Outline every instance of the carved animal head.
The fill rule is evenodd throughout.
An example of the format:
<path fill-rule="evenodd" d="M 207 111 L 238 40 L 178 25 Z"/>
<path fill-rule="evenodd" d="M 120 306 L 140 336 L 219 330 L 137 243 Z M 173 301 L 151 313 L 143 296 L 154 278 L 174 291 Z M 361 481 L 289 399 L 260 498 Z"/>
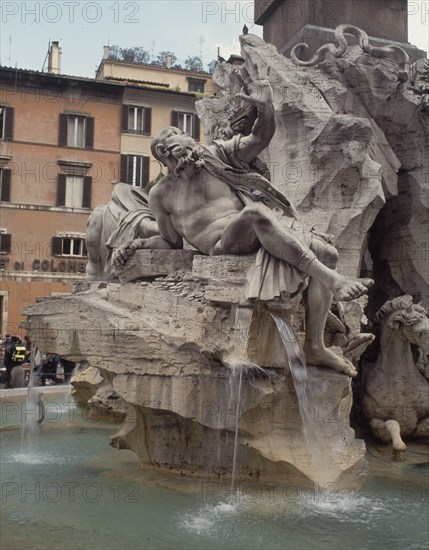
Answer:
<path fill-rule="evenodd" d="M 382 333 L 387 328 L 398 331 L 402 328 L 402 335 L 411 343 L 416 345 L 422 349 L 424 355 L 429 355 L 429 320 L 425 308 L 420 304 L 414 304 L 411 296 L 405 295 L 388 301 L 382 306 L 375 316 L 374 321 L 382 326 Z"/>

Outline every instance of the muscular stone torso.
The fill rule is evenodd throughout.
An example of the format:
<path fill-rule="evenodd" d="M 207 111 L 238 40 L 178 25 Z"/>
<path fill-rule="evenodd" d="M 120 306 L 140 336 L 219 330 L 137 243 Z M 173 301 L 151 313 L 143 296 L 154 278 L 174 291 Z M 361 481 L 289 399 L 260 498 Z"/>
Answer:
<path fill-rule="evenodd" d="M 168 177 L 160 182 L 159 192 L 161 193 L 163 209 L 169 213 L 174 228 L 184 239 L 203 253 L 210 253 L 215 245 L 219 240 L 223 231 L 231 218 L 243 209 L 243 204 L 226 182 L 202 169 L 193 171 L 189 176 L 183 174 L 180 178 Z"/>

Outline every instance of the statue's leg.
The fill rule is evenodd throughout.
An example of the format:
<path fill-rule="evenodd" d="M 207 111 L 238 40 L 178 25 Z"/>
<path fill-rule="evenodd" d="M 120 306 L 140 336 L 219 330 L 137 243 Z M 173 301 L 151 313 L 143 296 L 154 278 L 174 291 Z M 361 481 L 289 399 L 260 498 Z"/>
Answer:
<path fill-rule="evenodd" d="M 395 420 L 389 420 L 385 421 L 379 418 L 373 418 L 370 422 L 370 426 L 376 438 L 377 438 L 385 442 L 388 442 L 392 441 L 393 449 L 398 451 L 402 451 L 406 449 L 406 445 L 402 440 L 400 433 L 400 424 Z"/>
<path fill-rule="evenodd" d="M 387 443 L 391 441 L 391 436 L 386 427 L 385 421 L 379 418 L 372 418 L 370 421 L 370 426 L 373 433 L 376 438 L 382 441 Z"/>
<path fill-rule="evenodd" d="M 337 355 L 333 352 L 325 347 L 324 342 L 324 332 L 327 316 L 330 309 L 333 294 L 316 279 L 310 278 L 309 285 L 305 295 L 306 318 L 306 333 L 304 347 L 307 364 L 317 366 L 325 366 L 353 377 L 358 374 L 352 363 L 345 358 Z"/>
<path fill-rule="evenodd" d="M 386 428 L 390 435 L 392 440 L 393 449 L 398 451 L 402 451 L 406 449 L 406 446 L 401 437 L 401 431 L 400 424 L 395 420 L 386 420 L 385 423 Z"/>
<path fill-rule="evenodd" d="M 87 279 L 97 280 L 98 279 L 103 278 L 104 272 L 104 267 L 101 255 L 101 238 L 103 223 L 103 211 L 106 206 L 102 205 L 95 208 L 88 220 L 86 234 L 86 244 L 88 256 L 88 262 L 86 268 Z"/>
<path fill-rule="evenodd" d="M 267 207 L 259 202 L 247 206 L 239 213 L 233 217 L 226 227 L 221 238 L 221 245 L 215 253 L 247 254 L 252 251 L 259 242 L 270 254 L 294 266 L 302 272 L 317 280 L 326 288 L 333 292 L 339 301 L 350 301 L 364 294 L 374 281 L 367 279 L 356 280 L 345 277 L 323 264 L 309 247 L 303 244 L 294 230 L 282 225 L 274 213 Z"/>

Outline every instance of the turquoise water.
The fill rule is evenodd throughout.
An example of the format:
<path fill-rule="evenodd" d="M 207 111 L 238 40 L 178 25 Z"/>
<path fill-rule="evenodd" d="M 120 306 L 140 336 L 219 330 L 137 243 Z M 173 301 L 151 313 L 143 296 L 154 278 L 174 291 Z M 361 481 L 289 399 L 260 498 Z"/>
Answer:
<path fill-rule="evenodd" d="M 228 481 L 192 480 L 143 471 L 132 452 L 112 450 L 108 445 L 109 436 L 117 430 L 116 426 L 86 419 L 72 404 L 57 404 L 47 408 L 47 420 L 38 428 L 37 441 L 29 442 L 19 427 L 1 432 L 1 550 L 50 548 L 77 549 L 170 549 L 304 549 L 423 549 L 429 547 L 429 518 L 428 503 L 429 467 L 423 451 L 413 452 L 413 463 L 394 463 L 381 447 L 371 449 L 369 480 L 359 493 L 337 492 L 334 485 L 305 494 L 293 486 L 271 484 L 263 487 L 248 483 L 237 483 L 237 492 L 231 496 Z M 20 411 L 6 414 L 2 404 L 2 423 L 10 426 L 23 419 Z"/>

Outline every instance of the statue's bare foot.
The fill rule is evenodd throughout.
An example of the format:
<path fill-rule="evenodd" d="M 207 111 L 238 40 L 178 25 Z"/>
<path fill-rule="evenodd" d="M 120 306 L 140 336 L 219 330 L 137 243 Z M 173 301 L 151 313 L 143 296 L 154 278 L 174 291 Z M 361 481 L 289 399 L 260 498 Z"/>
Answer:
<path fill-rule="evenodd" d="M 336 354 L 330 350 L 323 346 L 321 346 L 311 343 L 306 342 L 304 345 L 304 349 L 307 365 L 322 366 L 332 368 L 338 372 L 346 374 L 352 377 L 357 376 L 357 371 L 353 364 L 345 358 Z"/>
<path fill-rule="evenodd" d="M 368 289 L 375 283 L 372 279 L 354 279 L 339 275 L 332 289 L 332 290 L 337 301 L 346 302 L 356 299 L 367 293 Z"/>

